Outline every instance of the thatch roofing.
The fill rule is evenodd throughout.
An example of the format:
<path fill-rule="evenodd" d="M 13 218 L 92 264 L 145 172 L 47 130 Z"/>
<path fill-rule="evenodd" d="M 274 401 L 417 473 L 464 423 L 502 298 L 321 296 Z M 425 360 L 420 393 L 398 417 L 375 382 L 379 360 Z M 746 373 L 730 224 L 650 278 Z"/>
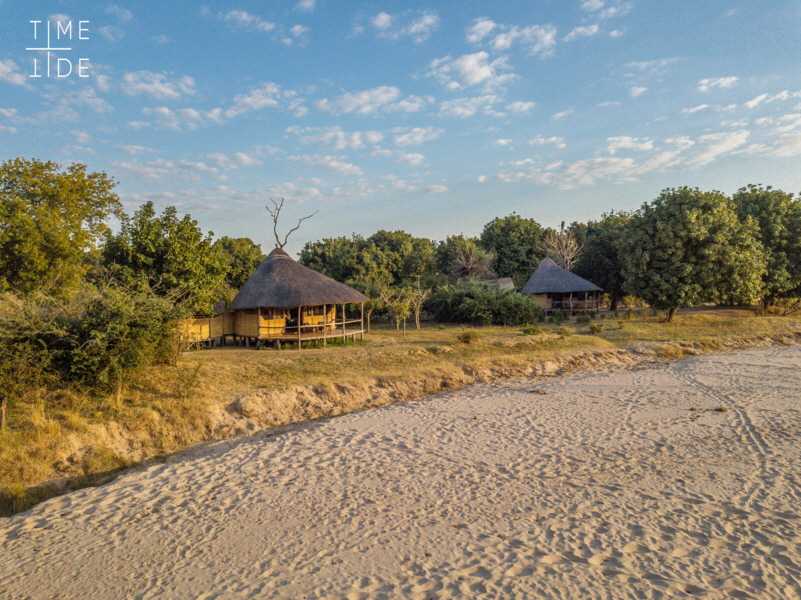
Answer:
<path fill-rule="evenodd" d="M 326 276 L 296 262 L 280 248 L 275 248 L 264 260 L 246 282 L 239 292 L 229 308 L 233 310 L 264 307 L 287 308 L 328 304 L 365 302 L 370 299 L 357 291 Z"/>
<path fill-rule="evenodd" d="M 604 291 L 600 287 L 560 267 L 552 259 L 545 257 L 531 276 L 521 291 L 530 294 L 558 293 Z"/>

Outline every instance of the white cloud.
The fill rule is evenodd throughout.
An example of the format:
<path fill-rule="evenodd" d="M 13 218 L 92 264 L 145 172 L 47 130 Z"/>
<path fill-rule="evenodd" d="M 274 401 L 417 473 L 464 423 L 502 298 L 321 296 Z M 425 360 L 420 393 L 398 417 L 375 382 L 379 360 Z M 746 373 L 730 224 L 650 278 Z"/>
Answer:
<path fill-rule="evenodd" d="M 486 114 L 493 115 L 498 114 L 493 110 L 492 106 L 501 100 L 495 95 L 485 95 L 480 97 L 453 99 L 455 100 L 445 101 L 440 104 L 439 114 L 442 116 L 454 116 L 464 118 L 474 116 L 480 109 Z"/>
<path fill-rule="evenodd" d="M 612 156 L 579 160 L 572 163 L 555 162 L 541 165 L 531 158 L 512 163 L 525 168 L 519 171 L 499 174 L 498 178 L 504 181 L 525 181 L 567 189 L 579 186 L 592 185 L 601 180 L 609 180 L 620 183 L 636 180 L 642 174 L 654 171 L 662 171 L 671 167 L 681 166 L 694 168 L 708 164 L 725 155 L 740 152 L 760 152 L 760 148 L 750 147 L 743 150 L 736 150 L 745 144 L 749 135 L 748 131 L 705 134 L 695 141 L 685 136 L 662 140 L 672 148 L 665 150 L 657 149 L 653 141 L 647 138 L 613 137 L 607 139 L 607 150 L 612 154 L 625 149 L 641 152 L 657 151 L 642 162 L 637 162 L 634 158 Z M 780 151 L 792 156 L 797 140 L 779 140 L 787 143 L 780 148 L 779 143 L 770 151 L 777 155 Z"/>
<path fill-rule="evenodd" d="M 616 154 L 617 151 L 623 149 L 629 149 L 641 151 L 649 150 L 653 150 L 653 141 L 647 138 L 635 138 L 624 136 L 618 137 L 609 137 L 606 141 L 608 142 L 607 151 L 610 154 Z"/>
<path fill-rule="evenodd" d="M 477 18 L 473 25 L 467 28 L 467 32 L 466 41 L 469 43 L 478 43 L 500 26 L 488 18 Z"/>
<path fill-rule="evenodd" d="M 133 19 L 133 15 L 129 9 L 122 8 L 117 5 L 109 5 L 106 9 L 106 14 L 111 14 L 116 16 L 120 22 L 125 22 L 129 21 Z"/>
<path fill-rule="evenodd" d="M 636 86 L 632 86 L 630 89 L 630 93 L 631 97 L 635 97 L 639 96 L 648 90 L 648 88 L 646 87 Z"/>
<path fill-rule="evenodd" d="M 85 147 L 78 145 L 69 145 L 63 147 L 58 150 L 59 153 L 67 156 L 71 156 L 79 154 L 96 155 L 96 153 L 92 148 Z"/>
<path fill-rule="evenodd" d="M 614 29 L 616 30 L 612 30 L 609 34 L 610 37 L 614 38 L 618 38 L 623 36 L 624 35 L 624 31 L 619 29 Z"/>
<path fill-rule="evenodd" d="M 711 163 L 718 157 L 728 153 L 744 144 L 749 136 L 749 131 L 742 130 L 740 131 L 709 134 L 698 137 L 698 143 L 706 145 L 700 151 L 686 163 L 693 166 L 702 166 Z"/>
<path fill-rule="evenodd" d="M 221 153 L 213 153 L 206 156 L 218 169 L 227 170 L 237 169 L 241 167 L 255 166 L 263 162 L 254 156 L 241 152 L 235 152 L 229 156 Z"/>
<path fill-rule="evenodd" d="M 589 37 L 593 36 L 598 33 L 599 29 L 598 24 L 594 24 L 590 26 L 580 26 L 575 28 L 563 38 L 563 42 L 569 42 L 576 39 L 583 37 Z"/>
<path fill-rule="evenodd" d="M 778 139 L 773 154 L 774 156 L 785 157 L 801 155 L 801 132 L 795 132 L 782 135 Z"/>
<path fill-rule="evenodd" d="M 275 28 L 277 24 L 266 21 L 257 16 L 240 9 L 235 9 L 225 13 L 218 13 L 216 17 L 236 27 L 242 28 L 247 30 L 261 32 L 272 32 Z"/>
<path fill-rule="evenodd" d="M 0 81 L 16 85 L 25 86 L 28 82 L 28 78 L 23 74 L 18 72 L 18 65 L 12 59 L 6 59 L 4 60 L 0 60 Z"/>
<path fill-rule="evenodd" d="M 425 158 L 424 154 L 416 153 L 401 153 L 397 156 L 396 160 L 400 162 L 404 162 L 412 166 L 416 166 L 420 164 Z"/>
<path fill-rule="evenodd" d="M 404 128 L 393 130 L 399 135 L 395 135 L 393 140 L 395 145 L 402 146 L 418 145 L 438 139 L 442 134 L 444 130 L 431 127 L 422 128 L 416 127 L 407 132 L 403 133 Z"/>
<path fill-rule="evenodd" d="M 786 90 L 772 96 L 766 93 L 760 95 L 745 103 L 744 106 L 750 109 L 754 108 L 763 102 L 767 103 L 786 100 L 793 98 L 801 97 L 801 91 L 793 92 L 791 93 Z"/>
<path fill-rule="evenodd" d="M 0 133 L 8 133 L 13 134 L 18 132 L 17 128 L 9 126 L 1 125 L 0 126 Z"/>
<path fill-rule="evenodd" d="M 56 101 L 58 106 L 53 116 L 57 118 L 60 110 L 66 111 L 71 106 L 86 106 L 90 108 L 95 112 L 100 113 L 109 112 L 113 110 L 112 106 L 102 98 L 98 96 L 94 88 L 87 87 L 77 91 L 66 92 L 59 96 L 55 95 L 44 95 L 49 100 Z"/>
<path fill-rule="evenodd" d="M 128 95 L 145 94 L 157 99 L 178 99 L 185 95 L 192 95 L 196 93 L 195 82 L 190 76 L 184 76 L 174 81 L 170 81 L 166 73 L 155 73 L 147 71 L 128 72 L 122 76 L 121 90 Z"/>
<path fill-rule="evenodd" d="M 405 112 L 409 113 L 413 112 L 417 112 L 421 110 L 429 103 L 434 101 L 433 97 L 428 96 L 424 98 L 412 95 L 410 95 L 405 99 L 395 102 L 384 107 L 385 112 Z"/>
<path fill-rule="evenodd" d="M 299 0 L 295 6 L 296 10 L 307 12 L 313 12 L 316 7 L 316 0 Z"/>
<path fill-rule="evenodd" d="M 589 12 L 593 12 L 601 9 L 604 5 L 604 0 L 583 0 L 581 3 L 582 8 Z"/>
<path fill-rule="evenodd" d="M 155 119 L 156 125 L 159 129 L 169 129 L 178 131 L 184 128 L 195 129 L 211 116 L 213 121 L 215 114 L 211 111 L 205 112 L 190 108 L 181 109 L 174 111 L 166 107 L 144 107 L 141 112 L 146 116 Z M 137 129 L 142 129 L 150 124 L 137 121 L 128 122 L 128 126 Z"/>
<path fill-rule="evenodd" d="M 420 43 L 428 39 L 435 30 L 439 28 L 441 21 L 437 13 L 430 11 L 425 11 L 419 16 L 410 20 L 408 11 L 399 15 L 391 15 L 385 12 L 378 13 L 370 19 L 370 23 L 378 32 L 378 36 L 391 39 L 398 39 L 405 36 L 412 37 L 415 43 Z"/>
<path fill-rule="evenodd" d="M 485 183 L 487 180 L 487 176 L 483 175 L 482 175 L 477 178 L 477 182 L 481 183 Z"/>
<path fill-rule="evenodd" d="M 108 25 L 110 26 L 103 26 L 98 28 L 98 30 L 105 39 L 112 42 L 117 42 L 121 40 L 124 36 L 124 32 L 118 28 Z"/>
<path fill-rule="evenodd" d="M 561 149 L 566 147 L 566 145 L 563 138 L 559 137 L 555 137 L 543 138 L 542 136 L 538 136 L 528 141 L 530 145 L 543 145 L 552 144 Z"/>
<path fill-rule="evenodd" d="M 467 54 L 454 59 L 449 56 L 434 60 L 430 63 L 427 75 L 435 77 L 448 89 L 454 90 L 479 85 L 487 89 L 503 85 L 519 77 L 511 73 L 501 74 L 500 71 L 511 69 L 505 57 L 501 57 L 489 63 L 489 53 L 482 51 L 474 54 Z"/>
<path fill-rule="evenodd" d="M 707 104 L 702 104 L 695 107 L 682 109 L 681 113 L 684 114 L 692 114 L 706 109 L 711 107 Z"/>
<path fill-rule="evenodd" d="M 574 114 L 574 110 L 572 109 L 568 109 L 568 110 L 554 114 L 552 117 L 553 120 L 561 120 L 568 116 Z"/>
<path fill-rule="evenodd" d="M 447 186 L 439 184 L 429 185 L 424 188 L 425 193 L 442 193 L 450 191 Z"/>
<path fill-rule="evenodd" d="M 311 30 L 309 28 L 299 24 L 297 24 L 290 29 L 290 32 L 293 37 L 297 38 Z"/>
<path fill-rule="evenodd" d="M 85 145 L 92 141 L 92 136 L 85 132 L 79 131 L 72 131 L 72 133 L 75 137 L 76 143 L 80 145 Z"/>
<path fill-rule="evenodd" d="M 240 94 L 234 97 L 233 105 L 225 110 L 225 116 L 229 118 L 254 110 L 258 110 L 267 107 L 279 107 L 281 103 L 282 94 L 280 86 L 271 82 L 267 82 L 256 88 L 251 90 L 245 94 Z"/>
<path fill-rule="evenodd" d="M 342 130 L 338 127 L 320 128 L 307 128 L 291 127 L 286 130 L 300 136 L 301 143 L 311 144 L 316 143 L 335 150 L 340 150 L 348 148 L 359 148 L 363 147 L 367 144 L 376 144 L 384 139 L 384 134 L 377 131 L 358 131 L 349 133 Z"/>
<path fill-rule="evenodd" d="M 146 163 L 125 161 L 111 161 L 110 166 L 114 169 L 126 171 L 130 175 L 138 179 L 151 180 L 163 183 L 174 182 L 195 181 L 199 179 L 202 174 L 212 174 L 218 172 L 217 168 L 204 162 L 183 160 L 179 161 L 171 161 L 164 159 L 157 159 Z"/>
<path fill-rule="evenodd" d="M 499 139 L 494 141 L 493 143 L 500 146 L 505 146 L 511 143 L 512 143 L 512 139 L 506 138 L 502 139 Z"/>
<path fill-rule="evenodd" d="M 124 145 L 118 147 L 121 151 L 127 154 L 134 155 L 143 153 L 147 152 L 150 153 L 155 152 L 154 150 L 143 146 L 137 145 Z"/>
<path fill-rule="evenodd" d="M 624 67 L 631 69 L 635 69 L 643 73 L 656 74 L 660 73 L 666 69 L 669 66 L 681 60 L 680 58 L 674 58 L 670 58 L 645 61 L 638 61 L 627 63 Z"/>
<path fill-rule="evenodd" d="M 750 109 L 754 108 L 768 98 L 768 94 L 762 94 L 747 102 L 745 102 L 744 106 Z"/>
<path fill-rule="evenodd" d="M 381 109 L 385 109 L 400 97 L 400 90 L 393 86 L 381 86 L 371 89 L 357 92 L 347 93 L 330 100 L 326 98 L 316 102 L 315 106 L 319 109 L 337 114 L 349 113 L 366 114 L 373 114 Z"/>
<path fill-rule="evenodd" d="M 509 49 L 516 43 L 527 47 L 530 55 L 539 55 L 544 58 L 552 55 L 556 43 L 557 29 L 551 25 L 533 25 L 528 27 L 508 26 L 501 26 L 504 30 L 493 38 L 489 43 L 495 51 L 504 51 Z"/>
<path fill-rule="evenodd" d="M 358 166 L 343 161 L 344 157 L 327 156 L 316 154 L 312 155 L 289 156 L 288 160 L 322 168 L 326 170 L 340 173 L 344 175 L 363 175 L 362 171 Z"/>
<path fill-rule="evenodd" d="M 319 197 L 321 193 L 317 187 L 303 187 L 291 182 L 269 186 L 266 191 L 268 196 L 281 197 L 288 201 L 302 203 L 306 200 Z M 304 179 L 298 179 L 299 182 L 304 182 Z M 323 183 L 325 183 L 319 180 L 314 180 Z"/>
<path fill-rule="evenodd" d="M 532 109 L 536 106 L 536 102 L 530 102 L 516 101 L 506 106 L 506 109 L 512 112 L 516 113 L 529 114 L 531 109 Z"/>
<path fill-rule="evenodd" d="M 725 77 L 721 78 L 707 78 L 699 81 L 697 89 L 702 92 L 706 93 L 715 87 L 722 88 L 729 88 L 736 84 L 738 80 L 738 77 Z"/>
<path fill-rule="evenodd" d="M 384 31 L 390 28 L 392 24 L 392 16 L 385 12 L 381 12 L 370 19 L 371 24 L 380 31 Z"/>

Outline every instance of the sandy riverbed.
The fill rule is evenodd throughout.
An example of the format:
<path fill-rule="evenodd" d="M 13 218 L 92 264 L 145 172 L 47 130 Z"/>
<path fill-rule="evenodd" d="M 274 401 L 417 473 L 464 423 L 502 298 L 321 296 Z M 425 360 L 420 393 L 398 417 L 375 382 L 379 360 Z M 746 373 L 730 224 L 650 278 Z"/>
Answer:
<path fill-rule="evenodd" d="M 120 477 L 114 483 L 49 500 L 25 514 L 0 521 L 0 598 L 367 598 L 752 598 L 799 598 L 801 579 L 801 345 L 699 357 L 620 372 L 521 380 L 471 387 L 417 401 L 368 410 L 269 437 L 261 435 L 186 452 L 166 463 Z"/>

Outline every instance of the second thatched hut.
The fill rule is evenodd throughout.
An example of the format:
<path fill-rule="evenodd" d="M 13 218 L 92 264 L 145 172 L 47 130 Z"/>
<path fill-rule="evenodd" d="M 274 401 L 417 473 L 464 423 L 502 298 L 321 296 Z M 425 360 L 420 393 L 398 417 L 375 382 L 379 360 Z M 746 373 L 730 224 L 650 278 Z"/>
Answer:
<path fill-rule="evenodd" d="M 600 309 L 600 298 L 603 291 L 600 287 L 559 266 L 547 256 L 541 262 L 520 292 L 532 295 L 535 302 L 547 313 L 559 310 L 572 313 L 581 312 L 586 312 Z"/>

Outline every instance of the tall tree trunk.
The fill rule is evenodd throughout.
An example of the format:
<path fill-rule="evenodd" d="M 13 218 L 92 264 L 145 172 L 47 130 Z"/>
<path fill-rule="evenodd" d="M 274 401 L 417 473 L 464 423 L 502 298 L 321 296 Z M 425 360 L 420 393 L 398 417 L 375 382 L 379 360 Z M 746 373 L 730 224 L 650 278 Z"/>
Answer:
<path fill-rule="evenodd" d="M 421 329 L 420 322 L 420 312 L 416 312 L 415 315 L 415 317 L 416 329 L 419 330 Z"/>
<path fill-rule="evenodd" d="M 617 310 L 619 299 L 619 295 L 616 293 L 612 293 L 610 297 L 610 311 L 614 311 Z"/>
<path fill-rule="evenodd" d="M 673 319 L 673 317 L 677 309 L 678 308 L 669 308 L 667 311 L 666 316 L 664 322 L 667 323 L 671 323 Z"/>
<path fill-rule="evenodd" d="M 367 313 L 367 332 L 370 333 L 371 331 L 371 313 Z"/>

